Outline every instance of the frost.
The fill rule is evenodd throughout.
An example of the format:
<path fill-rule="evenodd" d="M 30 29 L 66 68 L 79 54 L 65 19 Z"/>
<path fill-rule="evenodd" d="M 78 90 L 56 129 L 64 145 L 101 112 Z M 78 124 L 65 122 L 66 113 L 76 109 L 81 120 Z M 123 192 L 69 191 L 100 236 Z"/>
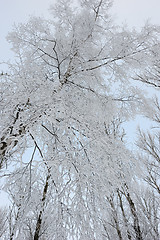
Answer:
<path fill-rule="evenodd" d="M 152 221 L 148 219 L 143 225 L 143 219 L 139 220 L 144 205 L 138 199 L 132 191 L 135 180 L 140 174 L 136 169 L 138 158 L 128 150 L 124 138 L 125 133 L 122 127 L 122 123 L 132 118 L 139 112 L 145 112 L 146 101 L 143 93 L 132 84 L 132 80 L 139 78 L 144 81 L 150 77 L 150 69 L 157 70 L 153 66 L 159 55 L 155 55 L 159 43 L 157 34 L 159 29 L 145 26 L 141 32 L 131 31 L 114 25 L 108 13 L 113 1 L 84 1 L 77 5 L 75 1 L 59 1 L 51 8 L 52 16 L 51 20 L 33 17 L 25 24 L 19 24 L 8 36 L 8 41 L 12 43 L 16 61 L 8 66 L 10 71 L 5 75 L 1 75 L 1 109 L 1 151 L 0 168 L 5 170 L 5 165 L 12 163 L 5 187 L 10 197 L 12 202 L 8 220 L 10 226 L 6 236 L 11 239 L 57 239 L 94 240 L 113 239 L 142 239 L 142 232 L 145 237 L 146 228 Z M 151 235 L 157 236 L 153 228 L 147 239 L 151 239 Z M 157 210 L 157 203 L 154 203 L 152 211 Z M 136 209 L 141 205 L 140 214 Z M 150 199 L 146 204 L 153 204 Z M 148 189 L 143 195 L 148 194 Z"/>

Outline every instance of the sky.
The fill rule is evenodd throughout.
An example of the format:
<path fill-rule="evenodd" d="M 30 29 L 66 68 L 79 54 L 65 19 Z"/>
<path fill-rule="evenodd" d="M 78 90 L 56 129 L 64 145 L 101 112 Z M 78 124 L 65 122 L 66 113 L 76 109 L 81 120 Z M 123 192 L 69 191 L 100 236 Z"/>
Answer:
<path fill-rule="evenodd" d="M 13 24 L 17 24 L 22 22 L 22 23 L 27 21 L 31 15 L 49 17 L 48 9 L 50 4 L 54 4 L 55 0 L 0 0 L 0 59 L 0 63 L 9 59 L 9 58 L 13 59 L 13 55 L 10 49 L 10 47 L 6 40 L 6 36 L 8 32 L 12 30 Z M 149 19 L 151 23 L 160 25 L 160 0 L 115 0 L 113 6 L 112 12 L 114 16 L 116 23 L 121 24 L 122 22 L 127 24 L 131 27 L 139 28 L 144 25 L 145 21 Z M 137 121 L 132 121 L 126 126 L 130 135 L 133 136 L 136 127 Z M 5 205 L 5 202 L 7 202 L 7 197 L 4 193 L 1 194 L 0 205 Z M 0 64 L 0 66 L 0 72 L 2 69 Z M 145 122 L 146 126 L 149 123 Z"/>
<path fill-rule="evenodd" d="M 117 15 L 119 22 L 126 21 L 130 26 L 134 26 L 139 27 L 143 26 L 146 20 L 149 19 L 150 19 L 152 23 L 156 24 L 160 24 L 160 13 L 159 15 L 160 9 L 160 0 L 115 0 L 114 3 L 114 11 Z"/>

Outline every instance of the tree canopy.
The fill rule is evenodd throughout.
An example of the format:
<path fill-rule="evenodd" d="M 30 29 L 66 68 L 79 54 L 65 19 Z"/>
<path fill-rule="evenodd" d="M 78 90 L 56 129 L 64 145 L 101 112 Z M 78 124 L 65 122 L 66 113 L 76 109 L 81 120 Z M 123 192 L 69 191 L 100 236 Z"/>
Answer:
<path fill-rule="evenodd" d="M 156 144 L 159 144 L 159 135 L 155 138 L 140 132 L 138 146 L 144 150 L 145 154 L 136 154 L 127 148 L 127 141 L 123 127 L 123 122 L 127 121 L 139 113 L 158 119 L 159 104 L 157 99 L 155 106 L 155 111 L 149 111 L 152 107 L 150 100 L 146 98 L 143 89 L 139 89 L 135 81 L 140 81 L 154 86 L 159 87 L 159 68 L 160 56 L 159 27 L 147 23 L 140 31 L 130 30 L 126 27 L 116 26 L 110 14 L 112 0 L 83 0 L 79 1 L 69 0 L 59 0 L 50 9 L 52 17 L 48 20 L 38 17 L 31 17 L 27 23 L 17 25 L 7 38 L 12 45 L 12 49 L 15 53 L 15 63 L 8 63 L 8 72 L 1 74 L 0 108 L 1 114 L 0 128 L 1 132 L 0 168 L 1 176 L 6 178 L 4 188 L 8 193 L 11 200 L 11 206 L 7 216 L 8 227 L 2 239 L 41 239 L 72 240 L 135 239 L 158 239 L 159 199 L 158 173 L 159 153 Z"/>

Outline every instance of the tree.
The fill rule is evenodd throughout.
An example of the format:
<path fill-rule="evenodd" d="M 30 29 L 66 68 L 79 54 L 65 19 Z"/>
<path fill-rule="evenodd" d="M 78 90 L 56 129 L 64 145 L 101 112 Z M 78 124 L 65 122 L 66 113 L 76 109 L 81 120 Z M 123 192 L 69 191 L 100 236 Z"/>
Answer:
<path fill-rule="evenodd" d="M 76 1 L 58 1 L 51 9 L 52 15 L 51 20 L 45 20 L 40 18 L 32 17 L 28 23 L 18 25 L 8 36 L 8 41 L 12 43 L 13 49 L 16 55 L 16 62 L 8 65 L 9 69 L 8 74 L 2 74 L 0 83 L 2 88 L 1 95 L 1 161 L 0 166 L 3 171 L 5 164 L 12 165 L 11 173 L 6 188 L 13 200 L 12 223 L 10 239 L 40 239 L 114 239 L 109 236 L 123 237 L 120 230 L 112 194 L 125 186 L 130 186 L 135 172 L 134 164 L 136 160 L 132 154 L 127 148 L 123 138 L 124 134 L 121 123 L 131 118 L 144 107 L 143 101 L 144 97 L 138 89 L 132 85 L 131 80 L 144 73 L 146 65 L 152 67 L 155 58 L 153 51 L 159 43 L 158 36 L 158 28 L 147 25 L 139 32 L 118 27 L 114 25 L 109 14 L 112 1 L 94 0 L 90 1 L 84 0 L 75 5 Z M 123 192 L 128 203 L 135 223 L 134 228 L 138 232 L 135 239 L 141 239 L 136 210 L 129 193 Z M 106 226 L 107 219 L 111 218 L 111 214 L 118 231 L 109 230 Z M 32 149 L 31 157 L 26 156 L 24 161 L 24 152 L 28 149 Z"/>
<path fill-rule="evenodd" d="M 0 237 L 2 237 L 5 233 L 7 229 L 7 216 L 6 218 L 7 214 L 7 209 L 3 208 L 1 208 L 0 211 Z"/>

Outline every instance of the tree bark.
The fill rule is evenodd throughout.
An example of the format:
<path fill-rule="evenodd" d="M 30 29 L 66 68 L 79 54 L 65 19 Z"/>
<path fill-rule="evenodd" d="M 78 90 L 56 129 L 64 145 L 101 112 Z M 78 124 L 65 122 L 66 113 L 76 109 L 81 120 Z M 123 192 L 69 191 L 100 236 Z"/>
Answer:
<path fill-rule="evenodd" d="M 38 217 L 36 225 L 36 229 L 34 235 L 34 240 L 39 240 L 39 237 L 42 224 L 42 215 L 44 211 L 45 202 L 47 194 L 49 184 L 48 183 L 51 176 L 50 173 L 48 173 L 45 184 L 43 192 L 43 196 L 41 202 L 42 200 L 42 206 L 40 211 Z"/>
<path fill-rule="evenodd" d="M 133 202 L 131 197 L 128 191 L 128 187 L 126 184 L 125 186 L 127 190 L 126 193 L 124 190 L 124 194 L 129 204 L 130 209 L 133 217 L 134 223 L 133 227 L 136 235 L 136 240 L 143 240 L 141 231 L 139 223 L 139 220 L 137 214 L 136 208 L 134 202 Z"/>

